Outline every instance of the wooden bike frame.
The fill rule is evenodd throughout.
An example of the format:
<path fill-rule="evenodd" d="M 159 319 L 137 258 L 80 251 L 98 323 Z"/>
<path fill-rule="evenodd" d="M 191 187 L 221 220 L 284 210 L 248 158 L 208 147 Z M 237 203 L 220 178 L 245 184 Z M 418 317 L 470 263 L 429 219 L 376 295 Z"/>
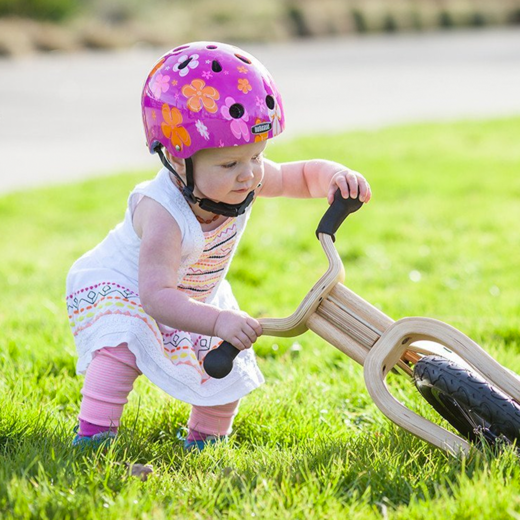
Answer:
<path fill-rule="evenodd" d="M 469 366 L 480 374 L 490 383 L 520 403 L 520 382 L 517 376 L 502 366 L 479 346 L 463 333 L 447 324 L 433 319 L 418 317 L 410 317 L 395 321 L 343 285 L 344 277 L 344 268 L 330 235 L 320 233 L 318 237 L 329 262 L 328 270 L 313 287 L 293 314 L 285 318 L 264 318 L 259 320 L 265 335 L 288 337 L 299 335 L 309 329 L 364 367 L 364 378 L 369 394 L 383 414 L 404 429 L 435 446 L 452 454 L 468 453 L 471 448 L 468 441 L 417 414 L 401 403 L 390 393 L 386 384 L 386 376 L 396 366 L 411 376 L 410 364 L 414 364 L 422 355 L 439 354 L 452 358 L 454 353 L 461 358 L 460 364 Z"/>
<path fill-rule="evenodd" d="M 413 365 L 424 355 L 439 355 L 456 360 L 459 365 L 465 366 L 479 373 L 482 377 L 520 404 L 520 378 L 502 366 L 473 341 L 458 330 L 440 321 L 419 317 L 410 317 L 395 321 L 343 285 L 345 275 L 343 265 L 334 245 L 334 234 L 346 217 L 360 208 L 362 204 L 358 199 L 342 199 L 338 189 L 333 203 L 323 217 L 318 227 L 317 235 L 327 257 L 329 265 L 327 271 L 315 284 L 292 315 L 285 318 L 264 318 L 259 320 L 265 335 L 288 337 L 300 335 L 309 329 L 364 367 L 364 378 L 369 394 L 384 415 L 404 429 L 435 446 L 452 454 L 468 453 L 471 447 L 467 440 L 417 414 L 401 403 L 389 392 L 386 382 L 387 374 L 396 367 L 411 377 Z M 204 367 L 210 376 L 220 378 L 226 376 L 232 368 L 234 358 L 239 352 L 231 344 L 224 342 L 219 348 L 208 353 L 204 361 Z"/>

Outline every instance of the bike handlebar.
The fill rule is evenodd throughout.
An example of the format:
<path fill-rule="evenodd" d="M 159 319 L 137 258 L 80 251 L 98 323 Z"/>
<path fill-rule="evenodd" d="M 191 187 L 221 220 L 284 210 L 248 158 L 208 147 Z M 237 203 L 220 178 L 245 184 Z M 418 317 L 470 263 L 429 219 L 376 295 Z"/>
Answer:
<path fill-rule="evenodd" d="M 227 341 L 223 341 L 219 347 L 210 351 L 205 357 L 203 363 L 206 373 L 211 377 L 218 379 L 220 379 L 226 376 L 231 372 L 233 365 L 233 361 L 240 352 L 237 348 Z"/>
<path fill-rule="evenodd" d="M 333 202 L 329 207 L 321 219 L 316 231 L 316 235 L 319 239 L 319 234 L 321 233 L 330 235 L 335 242 L 335 234 L 345 219 L 351 214 L 360 209 L 363 204 L 358 198 L 354 199 L 350 198 L 346 199 L 343 198 L 339 189 L 335 193 Z"/>
<path fill-rule="evenodd" d="M 321 219 L 316 232 L 318 239 L 320 234 L 328 234 L 335 240 L 335 234 L 345 219 L 351 214 L 360 209 L 363 204 L 358 198 L 354 199 L 350 198 L 344 200 L 339 189 L 335 193 L 333 202 L 329 207 Z M 221 379 L 229 374 L 233 367 L 233 361 L 240 351 L 229 342 L 223 341 L 221 345 L 217 348 L 212 350 L 205 356 L 203 364 L 206 372 L 209 376 L 217 379 Z"/>

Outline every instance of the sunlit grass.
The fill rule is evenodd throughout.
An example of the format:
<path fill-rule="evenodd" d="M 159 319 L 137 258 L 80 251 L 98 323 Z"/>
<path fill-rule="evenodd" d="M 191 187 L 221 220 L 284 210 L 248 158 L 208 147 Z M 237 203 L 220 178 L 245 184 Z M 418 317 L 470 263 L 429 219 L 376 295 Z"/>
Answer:
<path fill-rule="evenodd" d="M 174 434 L 187 420 L 189 406 L 171 399 L 141 377 L 126 409 L 120 439 L 107 454 L 77 454 L 69 447 L 80 399 L 81 378 L 75 375 L 75 351 L 65 312 L 64 285 L 67 269 L 78 256 L 94 245 L 122 218 L 128 193 L 135 183 L 154 175 L 150 172 L 88 181 L 82 184 L 9 195 L 0 198 L 0 454 L 0 517 L 5 518 L 185 518 L 381 518 L 506 518 L 520 514 L 518 461 L 510 451 L 496 459 L 474 456 L 465 461 L 451 458 L 386 422 L 365 391 L 361 368 L 311 333 L 295 339 L 260 338 L 256 349 L 268 383 L 243 400 L 230 444 L 195 455 L 184 454 Z M 335 242 L 346 265 L 346 285 L 395 319 L 410 315 L 429 316 L 451 323 L 476 340 L 507 366 L 520 372 L 520 273 L 517 260 L 520 255 L 520 118 L 499 121 L 407 126 L 378 131 L 315 137 L 271 146 L 268 155 L 277 161 L 324 156 L 347 164 L 367 175 L 375 194 L 372 202 L 347 220 Z M 326 268 L 326 261 L 313 232 L 327 204 L 323 201 L 259 200 L 229 276 L 242 308 L 255 316 L 283 316 L 291 313 Z M 439 420 L 405 379 L 392 378 L 398 395 L 433 420 Z M 145 483 L 126 476 L 125 462 L 153 463 L 156 475 Z M 290 349 L 296 340 L 303 349 Z"/>

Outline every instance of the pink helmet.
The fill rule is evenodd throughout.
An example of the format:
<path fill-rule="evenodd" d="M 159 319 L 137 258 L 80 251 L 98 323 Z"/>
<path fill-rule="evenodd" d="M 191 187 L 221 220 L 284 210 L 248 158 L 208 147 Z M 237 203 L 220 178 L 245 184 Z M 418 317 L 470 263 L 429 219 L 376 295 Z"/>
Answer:
<path fill-rule="evenodd" d="M 142 96 L 142 112 L 148 148 L 153 154 L 160 144 L 176 158 L 189 158 L 201 149 L 242 145 L 271 138 L 284 131 L 285 121 L 281 97 L 269 72 L 256 58 L 234 46 L 216 42 L 194 42 L 180 46 L 166 53 L 152 69 L 144 85 Z"/>

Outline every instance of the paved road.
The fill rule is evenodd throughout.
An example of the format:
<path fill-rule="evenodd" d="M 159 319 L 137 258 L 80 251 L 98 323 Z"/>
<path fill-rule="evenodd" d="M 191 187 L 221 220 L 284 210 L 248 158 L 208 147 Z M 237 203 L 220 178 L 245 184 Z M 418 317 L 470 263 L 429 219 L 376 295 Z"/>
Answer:
<path fill-rule="evenodd" d="M 309 133 L 381 126 L 401 122 L 520 114 L 520 30 L 491 30 L 479 32 L 363 37 L 316 41 L 301 41 L 284 44 L 247 46 L 272 72 L 284 96 L 288 122 L 285 138 Z M 129 52 L 85 53 L 70 55 L 46 55 L 15 61 L 0 59 L 0 193 L 50 182 L 60 182 L 129 169 L 155 168 L 159 163 L 146 152 L 140 118 L 140 92 L 143 79 L 161 51 L 147 49 L 135 49 Z"/>

